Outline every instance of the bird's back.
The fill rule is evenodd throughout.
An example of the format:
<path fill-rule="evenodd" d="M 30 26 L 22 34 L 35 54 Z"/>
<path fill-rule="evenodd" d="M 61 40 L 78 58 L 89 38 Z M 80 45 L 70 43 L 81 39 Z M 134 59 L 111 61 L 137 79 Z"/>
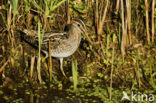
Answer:
<path fill-rule="evenodd" d="M 54 57 L 60 58 L 67 57 L 71 55 L 75 52 L 79 45 L 81 40 L 81 32 L 78 31 L 77 28 L 74 27 L 73 24 L 70 24 L 66 26 L 64 32 L 51 32 L 42 34 L 41 32 L 41 36 L 43 36 L 43 38 L 42 42 L 41 49 L 44 53 L 48 54 L 49 50 L 49 42 L 51 42 L 51 55 Z M 32 30 L 23 29 L 25 30 L 21 31 L 24 33 L 23 38 L 26 41 L 37 47 L 38 47 L 38 33 L 36 31 Z"/>

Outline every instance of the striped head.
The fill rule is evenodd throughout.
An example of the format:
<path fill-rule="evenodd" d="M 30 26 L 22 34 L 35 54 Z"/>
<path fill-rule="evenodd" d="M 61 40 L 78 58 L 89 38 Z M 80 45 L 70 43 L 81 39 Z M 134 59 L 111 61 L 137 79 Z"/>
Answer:
<path fill-rule="evenodd" d="M 85 33 L 86 31 L 86 27 L 83 21 L 79 19 L 74 19 L 74 21 L 72 23 L 77 29 L 78 30 L 82 33 Z"/>

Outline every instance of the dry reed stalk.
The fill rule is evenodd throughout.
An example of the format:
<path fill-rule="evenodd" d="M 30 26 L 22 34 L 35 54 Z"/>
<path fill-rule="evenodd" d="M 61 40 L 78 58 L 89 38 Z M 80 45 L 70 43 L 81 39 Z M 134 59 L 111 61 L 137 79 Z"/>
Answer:
<path fill-rule="evenodd" d="M 35 60 L 35 56 L 33 56 L 32 55 L 31 60 L 30 73 L 30 78 L 32 78 L 34 67 Z"/>
<path fill-rule="evenodd" d="M 11 68 L 14 69 L 15 67 L 15 62 L 13 58 L 11 56 L 10 58 Z"/>
<path fill-rule="evenodd" d="M 9 59 L 3 64 L 3 66 L 0 68 L 0 72 L 2 72 L 5 68 L 9 61 Z M 9 57 L 10 58 L 10 57 Z"/>
<path fill-rule="evenodd" d="M 103 31 L 103 27 L 106 16 L 108 8 L 108 0 L 106 0 L 106 6 L 104 10 L 103 11 L 102 19 L 100 20 L 99 20 L 98 33 L 99 34 L 101 34 Z"/>
<path fill-rule="evenodd" d="M 152 19 L 152 22 L 151 20 L 152 23 L 151 22 L 152 25 L 152 43 L 154 43 L 154 12 L 155 4 L 155 0 L 153 0 L 152 5 L 152 17 L 151 15 Z"/>
<path fill-rule="evenodd" d="M 49 71 L 50 77 L 50 81 L 52 81 L 52 64 L 51 51 L 51 40 L 49 38 Z"/>
<path fill-rule="evenodd" d="M 100 35 L 103 31 L 104 20 L 105 20 L 108 8 L 108 2 L 109 4 L 108 0 L 106 0 L 106 5 L 103 11 L 103 15 L 102 13 L 100 17 L 99 18 L 99 13 L 98 6 L 99 8 L 98 2 L 99 4 L 98 0 L 96 0 L 95 3 L 95 21 L 98 38 L 98 41 L 100 41 L 100 37 L 99 33 Z"/>
<path fill-rule="evenodd" d="M 147 41 L 149 45 L 150 43 L 150 39 L 149 26 L 149 22 L 148 9 L 148 4 L 147 0 L 145 0 L 145 7 L 146 19 L 146 27 L 147 37 Z"/>
<path fill-rule="evenodd" d="M 6 51 L 4 46 L 3 44 L 2 49 L 3 55 L 5 55 L 5 51 Z"/>
<path fill-rule="evenodd" d="M 11 30 L 11 34 L 12 36 L 11 40 L 12 42 L 12 46 L 15 46 L 15 38 L 13 28 L 9 29 Z"/>
<path fill-rule="evenodd" d="M 70 24 L 70 11 L 69 4 L 69 0 L 67 0 L 67 24 Z"/>
<path fill-rule="evenodd" d="M 123 5 L 123 0 L 121 0 L 121 15 L 122 15 L 122 41 L 121 41 L 121 54 L 122 54 L 122 57 L 124 62 L 124 56 L 125 56 L 125 48 L 126 48 L 126 38 L 127 38 L 127 22 L 125 23 L 125 19 L 124 19 L 124 5 Z M 127 21 L 127 20 L 126 21 Z M 125 25 L 126 24 L 126 25 Z"/>
<path fill-rule="evenodd" d="M 38 61 L 37 65 L 37 69 L 38 79 L 41 85 L 42 81 L 40 68 L 41 58 L 39 56 L 37 63 Z"/>
<path fill-rule="evenodd" d="M 23 47 L 20 43 L 19 47 L 20 49 L 20 53 L 19 54 L 21 58 L 23 56 L 24 57 L 24 52 Z M 23 58 L 23 59 L 24 59 L 25 58 Z"/>
<path fill-rule="evenodd" d="M 108 8 L 108 2 L 109 4 L 108 0 L 106 2 L 106 6 L 107 7 L 103 8 L 102 12 L 103 10 L 103 14 L 99 13 L 99 1 L 97 0 L 95 0 L 95 9 L 94 7 L 95 13 L 94 11 L 95 15 L 95 21 L 96 29 L 95 27 L 96 31 L 99 44 L 100 42 L 100 37 L 99 33 L 100 35 L 103 31 L 104 20 L 105 20 Z M 104 7 L 104 3 L 102 3 L 103 5 Z M 99 15 L 100 15 L 100 16 L 99 17 Z"/>
<path fill-rule="evenodd" d="M 131 0 L 127 0 L 126 2 L 127 10 L 127 15 L 128 25 L 128 29 L 129 39 L 129 43 L 132 44 L 131 35 L 131 10 L 130 3 L 131 5 Z"/>
<path fill-rule="evenodd" d="M 12 7 L 10 3 L 9 14 L 8 12 L 7 22 L 7 26 L 9 27 L 7 27 L 9 31 L 11 24 L 12 12 Z"/>
<path fill-rule="evenodd" d="M 116 3 L 116 11 L 120 10 L 119 9 L 119 6 L 120 0 L 117 0 Z"/>
<path fill-rule="evenodd" d="M 95 0 L 95 21 L 97 33 L 98 35 L 98 24 L 99 26 L 98 21 L 99 23 L 98 18 L 98 0 Z"/>
<path fill-rule="evenodd" d="M 12 43 L 12 39 L 10 31 L 11 25 L 12 12 L 12 5 L 10 3 L 9 11 L 7 17 L 7 30 L 9 34 L 8 41 L 9 43 L 11 41 Z"/>

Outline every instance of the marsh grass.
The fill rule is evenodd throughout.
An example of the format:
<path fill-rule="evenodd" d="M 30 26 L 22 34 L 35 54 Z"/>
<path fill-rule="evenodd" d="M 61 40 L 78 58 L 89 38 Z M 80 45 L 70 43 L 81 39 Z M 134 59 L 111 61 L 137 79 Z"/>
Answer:
<path fill-rule="evenodd" d="M 38 50 L 39 51 L 38 54 L 37 66 L 38 74 L 38 78 L 40 83 L 42 83 L 41 74 L 41 69 L 40 71 L 41 67 L 41 46 L 44 34 L 44 29 L 41 35 L 41 31 L 40 33 L 41 29 L 41 25 L 39 21 L 38 23 L 38 42 L 39 40 L 38 45 L 39 43 Z"/>
<path fill-rule="evenodd" d="M 77 92 L 78 78 L 78 73 L 77 68 L 78 70 L 77 64 L 77 60 L 75 59 L 73 60 L 72 61 L 72 73 L 73 83 L 74 91 Z"/>
<path fill-rule="evenodd" d="M 33 6 L 37 9 L 38 12 L 41 12 L 43 14 L 48 16 L 52 14 L 52 11 L 54 11 L 56 8 L 60 7 L 66 0 L 61 0 L 60 2 L 59 0 L 45 0 L 40 2 L 40 3 L 38 3 L 35 0 L 34 1 L 32 1 Z M 45 7 L 42 6 L 42 4 L 39 4 L 44 2 L 45 3 Z M 27 2 L 27 1 L 26 1 Z M 31 3 L 31 2 L 30 3 Z M 28 4 L 28 3 L 27 4 Z"/>
<path fill-rule="evenodd" d="M 12 18 L 13 22 L 13 26 L 15 26 L 15 20 L 17 19 L 15 19 L 18 12 L 18 0 L 11 0 L 12 7 L 13 15 L 13 20 Z"/>
<path fill-rule="evenodd" d="M 0 33 L 0 71 L 6 76 L 13 78 L 18 83 L 17 88 L 21 88 L 17 91 L 14 89 L 15 95 L 8 97 L 8 92 L 2 92 L 9 89 L 3 89 L 3 85 L 0 85 L 0 93 L 2 93 L 2 99 L 0 99 L 0 102 L 4 100 L 10 102 L 16 99 L 22 98 L 24 102 L 28 100 L 21 96 L 21 92 L 26 93 L 26 98 L 29 98 L 29 91 L 35 92 L 33 96 L 39 95 L 41 102 L 47 102 L 51 101 L 58 100 L 65 102 L 63 98 L 59 99 L 61 97 L 67 96 L 70 98 L 64 98 L 67 99 L 73 101 L 78 99 L 82 102 L 96 102 L 123 103 L 120 99 L 122 96 L 122 91 L 126 91 L 129 95 L 132 90 L 139 91 L 142 93 L 146 92 L 150 93 L 154 93 L 156 85 L 156 73 L 155 66 L 156 68 L 155 58 L 156 52 L 155 48 L 155 44 L 151 45 L 146 45 L 145 29 L 144 14 L 145 14 L 144 7 L 145 9 L 144 1 L 137 1 L 139 2 L 131 1 L 133 5 L 138 5 L 136 6 L 131 6 L 131 15 L 132 19 L 131 21 L 132 45 L 128 45 L 125 50 L 126 53 L 124 61 L 123 63 L 120 49 L 122 33 L 121 26 L 122 28 L 120 15 L 116 15 L 116 18 L 112 17 L 114 10 L 111 6 L 108 5 L 109 10 L 105 20 L 103 31 L 105 31 L 99 35 L 96 35 L 95 32 L 93 20 L 94 16 L 93 12 L 94 8 L 94 3 L 90 0 L 84 1 L 86 0 L 80 0 L 80 6 L 83 2 L 83 7 L 86 13 L 82 12 L 84 10 L 75 10 L 74 6 L 76 2 L 70 1 L 69 5 L 71 13 L 71 18 L 83 18 L 85 23 L 87 24 L 88 33 L 87 37 L 89 41 L 88 42 L 86 38 L 82 40 L 81 45 L 79 49 L 79 55 L 74 54 L 75 59 L 71 60 L 72 61 L 71 65 L 67 62 L 66 66 L 64 67 L 68 69 L 68 76 L 73 75 L 73 83 L 68 83 L 68 80 L 63 80 L 57 69 L 59 66 L 56 59 L 49 60 L 49 67 L 46 62 L 42 63 L 41 58 L 42 36 L 44 35 L 44 31 L 48 30 L 50 24 L 51 30 L 55 30 L 61 25 L 60 27 L 63 28 L 62 23 L 64 26 L 66 12 L 65 11 L 64 2 L 67 0 L 24 0 L 22 4 L 19 0 L 12 0 L 8 2 L 3 0 L 2 1 L 6 7 L 0 11 L 1 18 L 0 19 L 0 23 L 3 21 L 4 25 L 0 24 L 0 31 L 2 35 Z M 38 73 L 34 72 L 32 76 L 32 70 L 29 72 L 24 72 L 26 71 L 30 71 L 26 68 L 35 68 L 36 63 L 33 63 L 34 59 L 29 66 L 29 57 L 34 54 L 29 53 L 30 49 L 28 46 L 22 45 L 22 47 L 26 49 L 20 50 L 18 48 L 21 43 L 16 41 L 19 37 L 17 33 L 15 33 L 15 28 L 22 28 L 32 29 L 38 30 L 39 44 L 37 53 L 38 57 L 37 62 L 37 67 Z M 37 91 L 39 89 L 39 83 L 35 82 L 37 77 L 40 83 L 45 81 L 47 83 L 42 87 L 43 91 Z M 78 74 L 85 78 L 83 82 L 79 84 L 79 79 Z M 27 82 L 29 81 L 27 73 L 29 73 L 31 77 L 35 77 L 35 80 L 31 78 L 32 82 Z M 143 45 L 140 47 L 133 47 L 140 42 Z M 53 65 L 53 70 L 51 73 L 50 65 L 52 61 Z M 15 37 L 15 49 L 12 45 L 14 44 L 12 39 Z M 110 5 L 114 5 L 114 2 L 110 2 Z M 115 40 L 113 34 L 117 34 Z M 23 55 L 22 59 L 20 52 L 22 51 Z M 53 78 L 52 83 L 48 80 Z M 98 42 L 97 37 L 101 37 Z M 4 31 L 1 28 L 3 25 Z M 18 96 L 18 91 L 21 91 Z M 8 60 L 9 56 L 12 58 Z M 31 56 L 31 59 L 35 58 Z M 69 88 L 70 90 L 66 92 Z M 48 94 L 52 93 L 52 95 Z M 45 74 L 44 69 L 46 72 Z M 42 93 L 47 92 L 44 94 Z"/>
<path fill-rule="evenodd" d="M 114 47 L 116 40 L 116 36 L 117 35 L 113 34 L 113 44 L 112 57 L 111 68 L 111 72 L 110 79 L 111 77 L 110 86 L 110 97 L 109 95 L 111 101 L 112 98 L 112 81 L 113 77 L 114 65 L 114 57 L 115 51 Z"/>

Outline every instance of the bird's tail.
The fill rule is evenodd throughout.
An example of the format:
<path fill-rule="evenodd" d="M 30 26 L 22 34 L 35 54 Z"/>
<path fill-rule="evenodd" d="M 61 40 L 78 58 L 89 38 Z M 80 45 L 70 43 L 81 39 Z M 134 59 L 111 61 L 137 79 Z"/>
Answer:
<path fill-rule="evenodd" d="M 20 32 L 20 36 L 22 41 L 24 41 L 29 44 L 36 47 L 38 46 L 38 36 L 37 31 L 25 29 L 19 29 L 16 31 Z"/>

